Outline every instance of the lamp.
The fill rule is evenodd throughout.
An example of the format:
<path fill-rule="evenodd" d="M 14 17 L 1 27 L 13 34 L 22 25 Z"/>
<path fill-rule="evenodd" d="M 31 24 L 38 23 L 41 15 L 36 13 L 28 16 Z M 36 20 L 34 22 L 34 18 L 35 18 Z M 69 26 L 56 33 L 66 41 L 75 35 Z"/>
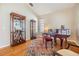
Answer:
<path fill-rule="evenodd" d="M 45 27 L 44 31 L 47 32 L 48 32 L 48 29 L 50 28 L 46 27 Z"/>

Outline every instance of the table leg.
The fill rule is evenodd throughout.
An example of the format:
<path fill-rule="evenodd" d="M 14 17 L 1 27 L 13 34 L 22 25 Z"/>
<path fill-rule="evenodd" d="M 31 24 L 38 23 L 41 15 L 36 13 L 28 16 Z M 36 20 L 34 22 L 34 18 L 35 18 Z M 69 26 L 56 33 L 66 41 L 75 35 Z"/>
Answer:
<path fill-rule="evenodd" d="M 57 45 L 56 37 L 54 37 L 54 45 Z"/>
<path fill-rule="evenodd" d="M 44 37 L 43 39 L 43 44 L 44 42 Z"/>
<path fill-rule="evenodd" d="M 45 41 L 45 47 L 47 50 L 47 41 Z"/>
<path fill-rule="evenodd" d="M 67 38 L 65 38 L 65 48 L 66 48 L 68 44 L 67 43 Z"/>
<path fill-rule="evenodd" d="M 53 40 L 51 40 L 51 48 L 53 48 L 53 45 L 52 47 L 53 43 Z"/>
<path fill-rule="evenodd" d="M 63 46 L 63 38 L 61 38 L 60 40 L 61 42 L 60 47 L 62 50 Z"/>

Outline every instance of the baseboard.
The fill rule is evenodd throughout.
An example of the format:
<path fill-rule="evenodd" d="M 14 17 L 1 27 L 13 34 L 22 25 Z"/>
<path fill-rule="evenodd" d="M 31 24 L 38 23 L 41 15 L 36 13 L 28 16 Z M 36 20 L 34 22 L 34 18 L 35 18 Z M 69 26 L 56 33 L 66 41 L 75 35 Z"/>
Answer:
<path fill-rule="evenodd" d="M 8 44 L 6 45 L 0 46 L 0 48 L 4 48 L 8 46 L 10 46 L 10 44 Z M 27 40 L 26 41 L 26 42 L 31 40 L 29 39 Z"/>
<path fill-rule="evenodd" d="M 10 46 L 10 44 L 6 44 L 8 45 L 0 46 L 0 48 L 4 48 L 5 47 Z"/>

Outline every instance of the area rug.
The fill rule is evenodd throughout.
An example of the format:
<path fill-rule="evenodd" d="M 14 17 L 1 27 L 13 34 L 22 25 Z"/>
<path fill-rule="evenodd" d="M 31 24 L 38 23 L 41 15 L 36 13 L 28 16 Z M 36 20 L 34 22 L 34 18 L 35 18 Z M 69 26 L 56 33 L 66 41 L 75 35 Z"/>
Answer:
<path fill-rule="evenodd" d="M 50 43 L 48 44 L 48 48 L 46 50 L 45 45 L 41 39 L 35 39 L 33 40 L 32 41 L 30 46 L 28 46 L 27 55 L 28 56 L 51 56 L 55 53 L 53 53 L 53 48 L 50 47 Z"/>

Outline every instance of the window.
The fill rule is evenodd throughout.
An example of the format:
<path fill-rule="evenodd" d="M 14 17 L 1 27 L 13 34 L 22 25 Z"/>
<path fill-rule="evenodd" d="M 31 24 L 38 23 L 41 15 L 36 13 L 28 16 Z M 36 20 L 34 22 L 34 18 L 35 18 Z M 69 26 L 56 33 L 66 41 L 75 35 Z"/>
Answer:
<path fill-rule="evenodd" d="M 44 19 L 39 19 L 38 24 L 38 31 L 40 32 L 44 32 Z"/>

